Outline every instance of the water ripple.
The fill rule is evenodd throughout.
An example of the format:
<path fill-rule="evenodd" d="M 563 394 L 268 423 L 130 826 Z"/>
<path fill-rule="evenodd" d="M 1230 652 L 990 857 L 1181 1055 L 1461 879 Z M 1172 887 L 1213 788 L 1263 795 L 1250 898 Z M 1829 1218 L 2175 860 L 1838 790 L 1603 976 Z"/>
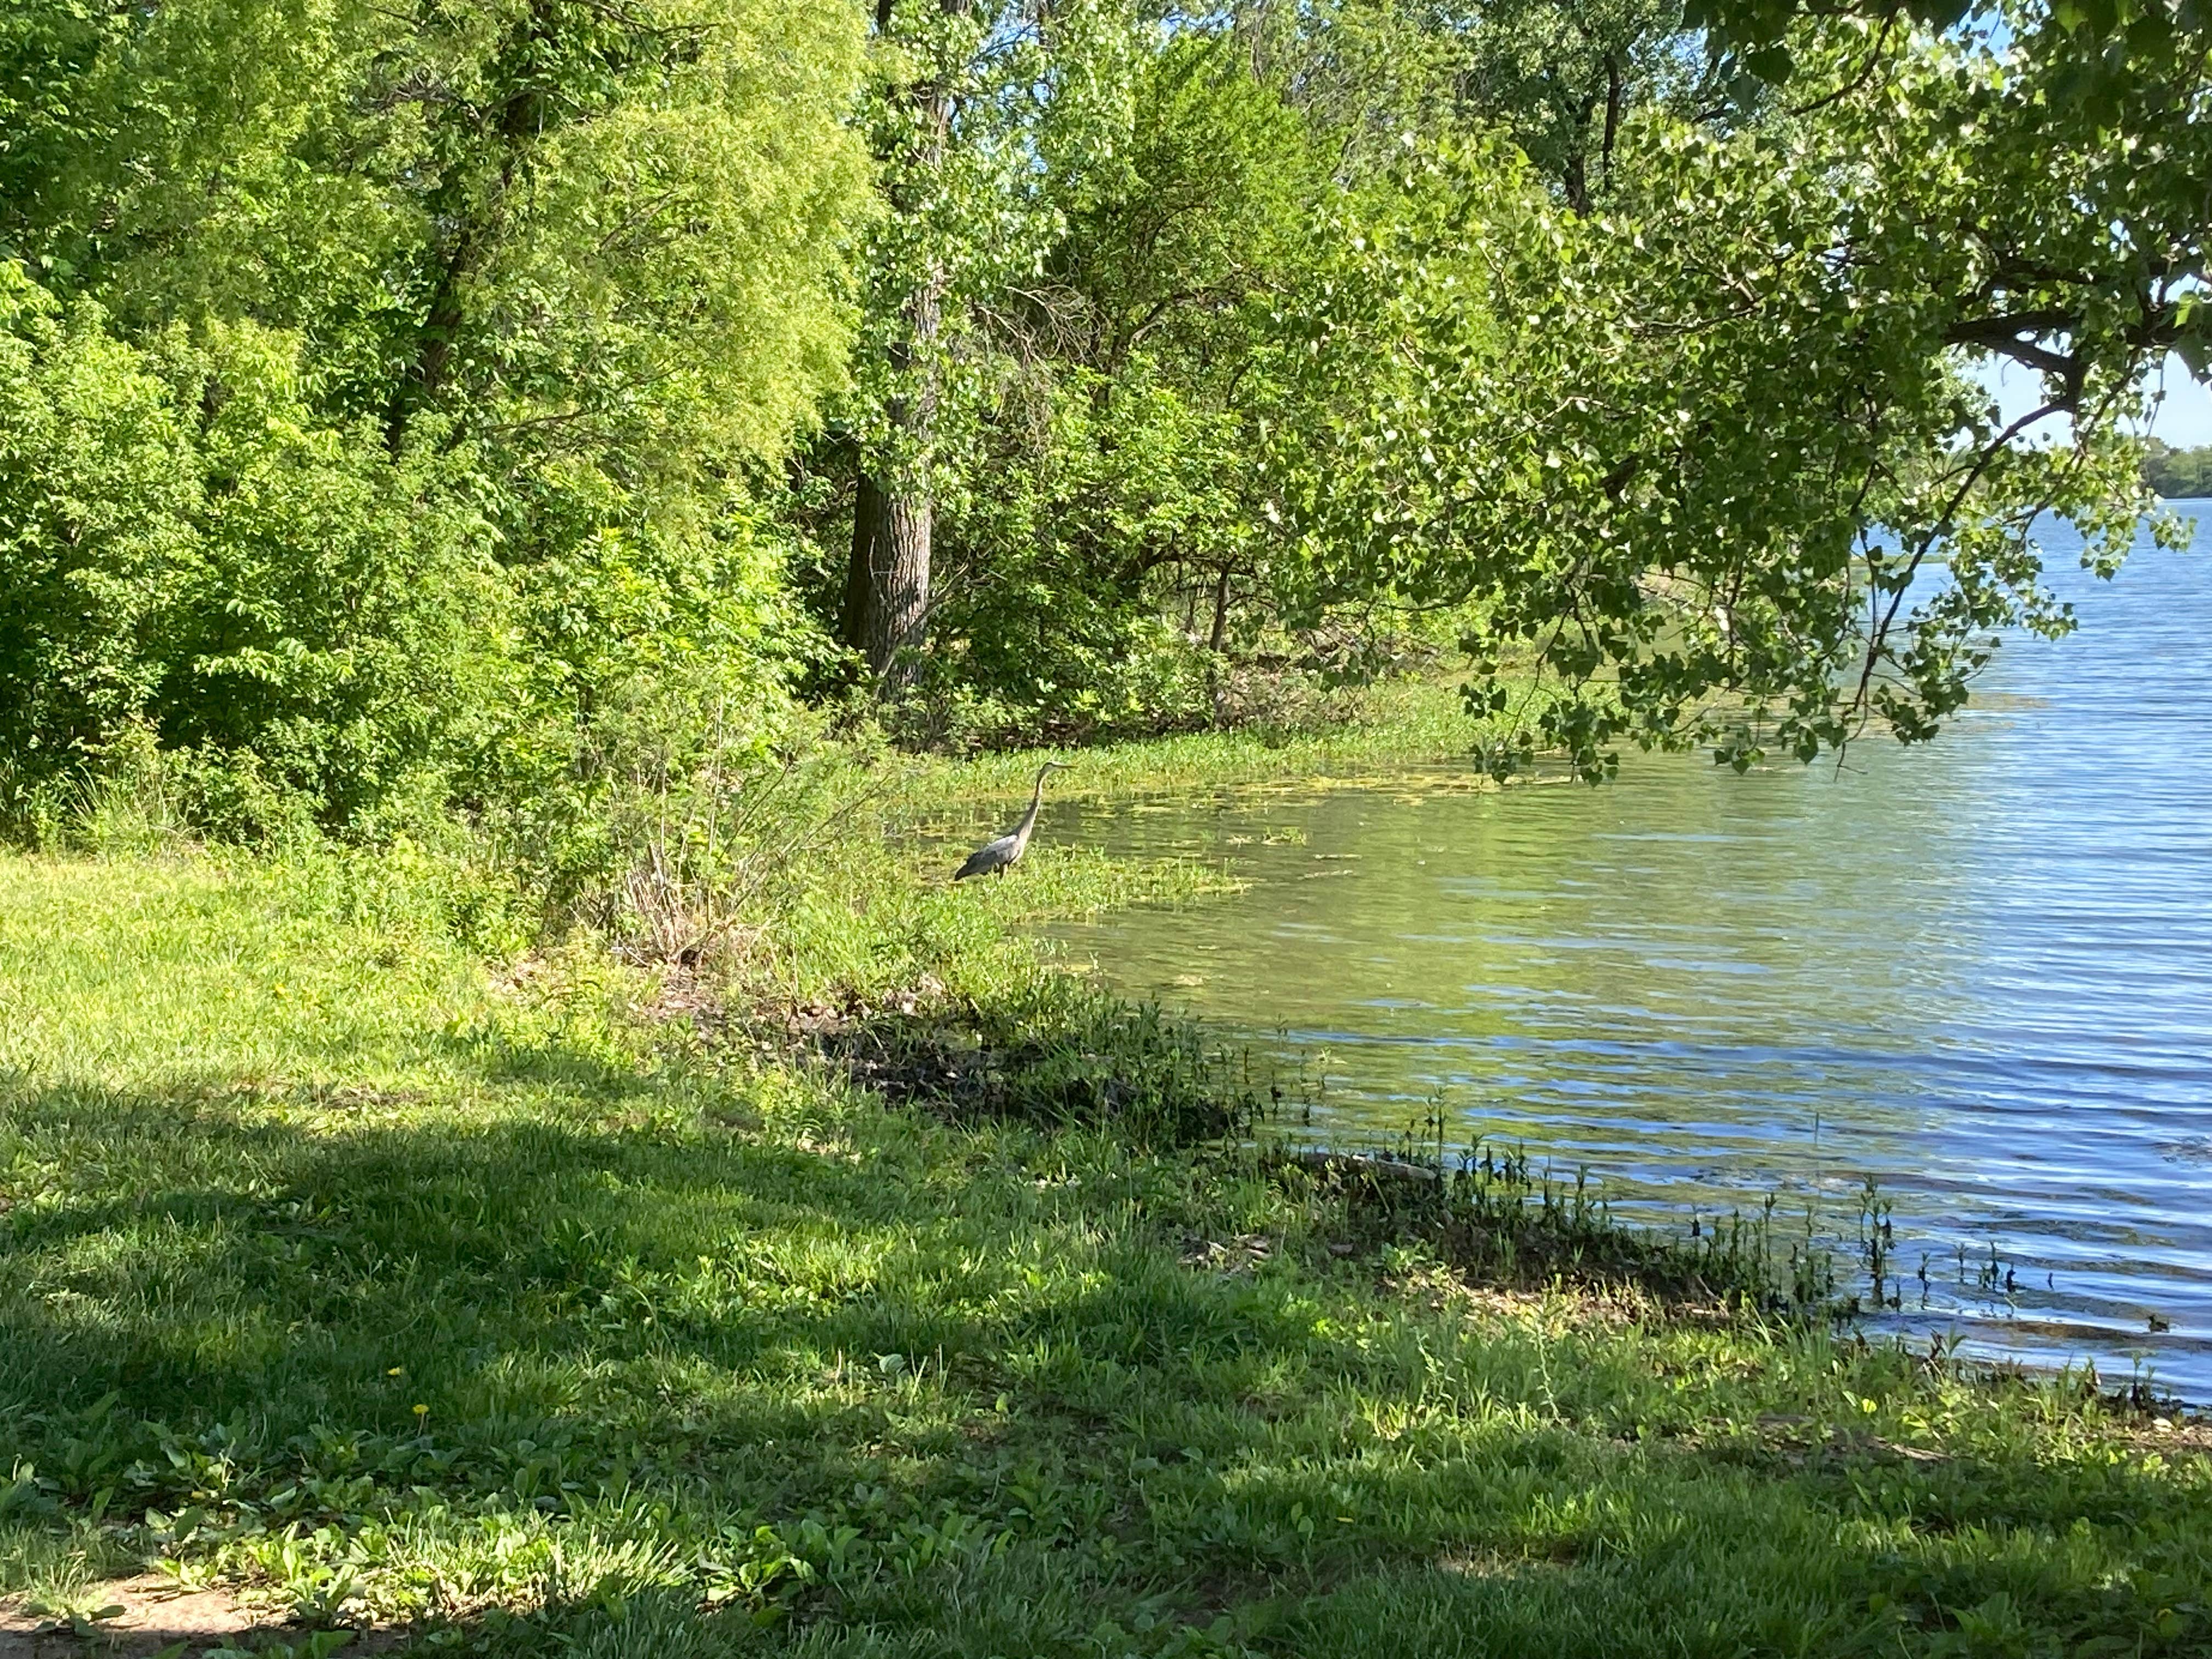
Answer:
<path fill-rule="evenodd" d="M 1124 989 L 1179 1001 L 1326 1076 L 1316 1133 L 1393 1136 L 1441 1096 L 1464 1132 L 1520 1141 L 1563 1174 L 1586 1167 L 1620 1209 L 1659 1216 L 1754 1206 L 1769 1193 L 1847 1233 L 1866 1177 L 1892 1199 L 1907 1304 L 1882 1324 L 1908 1335 L 1955 1327 L 1976 1352 L 2149 1369 L 2168 1388 L 2212 1400 L 2212 568 L 2202 556 L 2143 552 L 2109 590 L 2062 570 L 2058 584 L 2080 602 L 2082 632 L 2055 645 L 2007 643 L 1988 703 L 1925 750 L 1867 744 L 1844 766 L 1729 775 L 1688 757 L 1640 759 L 1610 788 L 1438 793 L 1414 805 L 1394 791 L 1148 811 L 1053 806 L 1044 833 L 1133 852 L 1234 857 L 1251 886 L 1195 912 L 1133 912 L 1054 930 Z M 1993 1248 L 2011 1296 L 1979 1290 Z"/>

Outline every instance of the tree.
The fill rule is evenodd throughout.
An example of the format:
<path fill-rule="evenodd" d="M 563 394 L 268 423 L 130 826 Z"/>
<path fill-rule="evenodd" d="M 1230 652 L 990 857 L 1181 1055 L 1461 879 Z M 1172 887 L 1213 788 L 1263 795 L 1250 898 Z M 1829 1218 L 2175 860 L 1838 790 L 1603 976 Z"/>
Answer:
<path fill-rule="evenodd" d="M 471 775 L 576 776 L 617 675 L 696 647 L 666 636 L 631 641 L 626 667 L 568 647 L 597 596 L 649 583 L 670 603 L 621 609 L 698 617 L 684 575 L 755 563 L 746 477 L 781 456 L 842 374 L 849 328 L 842 267 L 866 196 L 866 154 L 846 125 L 862 65 L 860 20 L 836 6 L 786 8 L 759 0 L 424 0 L 402 9 L 362 0 L 192 0 L 125 9 L 30 0 L 1 24 L 0 245 L 52 299 L 61 336 L 19 307 L 27 381 L 52 386 L 64 359 L 103 362 L 111 345 L 166 401 L 183 524 L 168 566 L 128 578 L 142 611 L 134 703 L 104 702 L 100 724 L 38 750 L 44 767 L 78 763 L 135 712 L 173 746 L 256 761 L 331 823 L 350 822 L 418 777 L 467 799 Z M 41 641 L 87 640 L 87 627 L 47 608 L 33 619 Z M 30 675 L 76 672 L 43 646 L 11 664 Z M 93 590 L 82 572 L 39 590 L 57 607 Z M 53 564 L 52 544 L 30 536 L 23 554 Z M 482 674 L 429 642 L 458 640 Z"/>
<path fill-rule="evenodd" d="M 943 249 L 925 245 L 901 249 L 910 256 L 883 287 L 890 318 L 881 346 L 883 435 L 856 477 L 850 557 L 842 617 L 842 636 L 879 678 L 904 673 L 922 641 L 929 606 L 933 511 L 933 465 L 939 374 L 937 356 L 950 271 Z M 892 222 L 905 230 L 927 222 L 944 184 L 959 68 L 975 52 L 973 0 L 935 0 L 934 27 L 909 45 L 929 62 L 913 65 L 911 83 L 886 88 L 880 108 L 878 158 Z M 878 37 L 890 38 L 897 12 L 895 0 L 879 0 L 875 23 Z"/>
<path fill-rule="evenodd" d="M 975 307 L 1000 301 L 1017 283 L 1035 277 L 1068 189 L 1127 142 L 1130 18 L 1110 0 L 1080 0 L 1052 8 L 979 9 L 972 0 L 878 0 L 875 28 L 892 67 L 873 100 L 871 125 L 884 200 L 866 256 L 863 333 L 855 363 L 858 386 L 842 425 L 857 453 L 851 545 L 841 611 L 841 635 L 879 683 L 895 687 L 909 677 L 924 641 L 932 602 L 932 544 L 940 488 L 956 478 L 994 375 L 990 343 L 974 329 Z"/>
<path fill-rule="evenodd" d="M 1256 410 L 1266 399 L 1253 380 L 1255 325 L 1304 241 L 1305 214 L 1327 181 L 1326 164 L 1297 113 L 1255 76 L 1230 40 L 1186 31 L 1147 46 L 1133 76 L 1135 122 L 1117 167 L 1096 172 L 1062 196 L 1064 228 L 1026 289 L 988 319 L 998 351 L 1020 366 L 982 429 L 987 481 L 949 525 L 950 552 L 963 578 L 945 613 L 967 643 L 969 669 L 1006 695 L 1043 701 L 1048 684 L 1073 703 L 1062 722 L 1181 721 L 1209 707 L 1205 670 L 1194 659 L 1144 681 L 1145 712 L 1133 706 L 1139 682 L 1114 670 L 1134 653 L 1182 655 L 1159 636 L 1163 609 L 1189 610 L 1194 637 L 1216 658 L 1227 646 L 1232 598 L 1253 596 L 1261 586 Z"/>
<path fill-rule="evenodd" d="M 2154 438 L 2146 441 L 2143 460 L 2144 481 L 2160 496 L 2169 499 L 2202 499 L 2212 491 L 2212 445 L 2183 449 L 2173 448 Z"/>
<path fill-rule="evenodd" d="M 1609 768 L 1615 742 L 1712 743 L 1723 758 L 1748 765 L 1772 746 L 1807 759 L 1876 722 L 1905 739 L 1925 737 L 1963 700 L 1998 628 L 2071 625 L 2040 588 L 2033 525 L 2045 512 L 2074 520 L 2108 569 L 2128 546 L 2143 507 L 2124 419 L 2137 411 L 2146 355 L 2186 338 L 2204 226 L 2178 191 L 2146 178 L 2099 123 L 2046 120 L 2049 85 L 2023 88 L 1987 39 L 1943 41 L 1846 21 L 1794 34 L 1801 83 L 1834 89 L 1796 108 L 1708 125 L 1647 110 L 1623 130 L 1631 156 L 1607 212 L 1566 213 L 1497 144 L 1442 144 L 1413 151 L 1385 210 L 1339 217 L 1340 255 L 1284 313 L 1284 350 L 1307 395 L 1277 440 L 1285 516 L 1297 535 L 1309 608 L 1365 592 L 1413 604 L 1474 604 L 1477 654 L 1528 653 L 1567 688 L 1502 768 L 1557 744 L 1590 774 Z M 2050 377 L 2042 416 L 2071 416 L 2069 447 L 2030 447 L 1960 372 L 1972 349 L 2011 354 Z M 2172 86 L 2139 92 L 2138 125 L 2179 95 Z"/>
<path fill-rule="evenodd" d="M 1622 123 L 1646 104 L 1685 105 L 1701 78 L 1695 46 L 1682 27 L 1680 0 L 1502 0 L 1473 8 L 1423 0 L 1336 0 L 1296 14 L 1263 4 L 1246 13 L 1245 31 L 1271 75 L 1339 145 L 1348 176 L 1390 156 L 1408 132 L 1431 138 L 1483 131 L 1508 136 L 1570 204 L 1586 212 L 1610 175 Z"/>

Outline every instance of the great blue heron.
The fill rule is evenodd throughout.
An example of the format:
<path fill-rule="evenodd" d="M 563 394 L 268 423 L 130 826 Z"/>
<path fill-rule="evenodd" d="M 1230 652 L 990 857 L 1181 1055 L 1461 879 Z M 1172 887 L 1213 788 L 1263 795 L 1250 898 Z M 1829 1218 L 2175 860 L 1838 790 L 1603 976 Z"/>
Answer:
<path fill-rule="evenodd" d="M 952 878 L 956 881 L 992 872 L 1001 875 L 1023 857 L 1040 811 L 1044 779 L 1052 769 L 1068 769 L 1066 763 L 1047 762 L 1040 769 L 1029 808 L 1013 830 L 984 845 L 967 859 Z"/>

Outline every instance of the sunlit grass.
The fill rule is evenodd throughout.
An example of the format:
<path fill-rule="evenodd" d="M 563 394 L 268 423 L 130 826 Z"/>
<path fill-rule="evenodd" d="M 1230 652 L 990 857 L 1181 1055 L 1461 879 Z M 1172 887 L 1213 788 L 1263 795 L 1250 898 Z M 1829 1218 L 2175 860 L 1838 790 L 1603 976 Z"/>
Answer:
<path fill-rule="evenodd" d="M 1028 794 L 1042 760 L 1055 758 L 1072 762 L 1071 770 L 1054 775 L 1047 788 L 1057 799 L 1105 799 L 1127 795 L 1290 781 L 1321 787 L 1382 769 L 1427 763 L 1463 763 L 1474 775 L 1475 754 L 1506 730 L 1505 720 L 1469 715 L 1455 685 L 1443 681 L 1413 680 L 1371 687 L 1359 694 L 1353 718 L 1322 726 L 1283 730 L 1249 726 L 1082 749 L 1000 752 L 960 760 L 927 758 L 910 763 L 892 800 L 910 809 L 995 801 Z"/>
<path fill-rule="evenodd" d="M 1182 1655 L 2202 1654 L 2212 1642 L 2212 1475 L 2199 1430 L 2159 1430 L 2062 1381 L 1986 1384 L 1826 1333 L 1674 1318 L 1635 1301 L 1472 1289 L 1419 1249 L 1356 1243 L 1340 1208 L 1231 1151 L 1142 1152 L 1119 1133 L 900 1111 L 785 1055 L 635 1018 L 654 987 L 584 948 L 487 972 L 405 898 L 319 866 L 6 860 L 0 879 L 0 1585 L 64 1597 L 153 1562 L 258 1590 L 308 1620 L 396 1620 L 428 1645 L 518 1654 Z M 1001 931 L 1024 907 L 1125 898 L 1156 878 L 1045 858 L 981 892 L 911 884 L 890 850 L 829 885 L 779 944 L 801 978 L 939 976 L 1000 1007 L 1035 995 L 1038 969 Z"/>

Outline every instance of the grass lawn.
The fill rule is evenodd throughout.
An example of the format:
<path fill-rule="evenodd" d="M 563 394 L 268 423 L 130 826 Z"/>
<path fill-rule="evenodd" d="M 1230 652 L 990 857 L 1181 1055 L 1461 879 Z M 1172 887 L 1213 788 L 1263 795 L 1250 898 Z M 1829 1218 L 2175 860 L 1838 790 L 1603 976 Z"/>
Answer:
<path fill-rule="evenodd" d="M 265 1617 L 227 1649 L 322 1654 L 349 1628 L 358 1648 L 597 1655 L 1598 1655 L 2201 1656 L 2212 1651 L 2212 1433 L 2107 1405 L 2071 1383 L 1984 1381 L 1831 1334 L 1668 1312 L 1630 1297 L 1471 1284 L 1415 1243 L 1376 1237 L 1328 1192 L 1223 1149 L 1151 1149 L 1122 1127 L 969 1120 L 885 1102 L 770 1040 L 642 1017 L 657 988 L 581 948 L 492 971 L 364 865 L 0 859 L 0 1593 L 20 1594 L 18 1622 L 91 1619 L 131 1575 L 213 1585 Z M 897 973 L 948 950 L 942 975 L 979 1005 L 1004 988 L 1019 1066 L 1109 1075 L 1159 1031 L 1040 994 L 984 907 L 1019 904 L 1009 892 L 884 897 Z"/>

